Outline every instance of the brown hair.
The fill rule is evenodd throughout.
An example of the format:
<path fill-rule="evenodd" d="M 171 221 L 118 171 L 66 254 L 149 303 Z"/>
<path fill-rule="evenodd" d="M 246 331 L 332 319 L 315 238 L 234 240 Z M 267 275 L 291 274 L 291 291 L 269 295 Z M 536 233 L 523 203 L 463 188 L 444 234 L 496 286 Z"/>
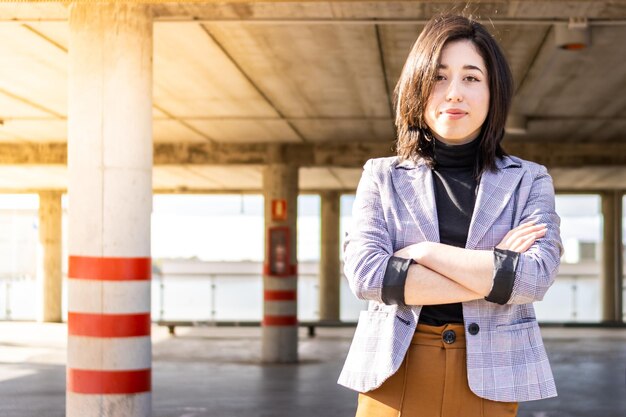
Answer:
<path fill-rule="evenodd" d="M 477 177 L 485 170 L 496 171 L 495 158 L 506 155 L 500 144 L 504 135 L 504 129 L 514 90 L 512 75 L 505 56 L 495 40 L 482 24 L 465 17 L 456 15 L 444 15 L 430 19 L 412 47 L 394 91 L 395 124 L 397 129 L 397 153 L 401 160 L 413 160 L 424 159 L 429 166 L 433 167 L 433 136 L 424 119 L 425 109 L 434 86 L 442 51 L 447 43 L 458 40 L 470 40 L 484 60 L 487 70 L 490 99 L 487 118 L 481 127 L 479 151 L 475 171 Z"/>

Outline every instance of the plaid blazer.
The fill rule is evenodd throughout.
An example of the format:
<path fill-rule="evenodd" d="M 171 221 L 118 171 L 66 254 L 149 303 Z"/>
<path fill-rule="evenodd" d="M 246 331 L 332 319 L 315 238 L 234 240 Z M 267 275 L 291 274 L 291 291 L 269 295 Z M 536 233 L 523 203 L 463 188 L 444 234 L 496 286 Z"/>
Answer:
<path fill-rule="evenodd" d="M 490 250 L 516 225 L 534 219 L 547 225 L 547 233 L 519 257 L 512 294 L 507 304 L 499 305 L 482 299 L 462 303 L 466 331 L 471 323 L 477 323 L 480 329 L 477 335 L 466 334 L 468 383 L 471 390 L 478 396 L 497 401 L 527 401 L 557 396 L 555 384 L 532 304 L 542 298 L 555 279 L 563 250 L 560 235 L 560 219 L 555 211 L 554 191 L 551 178 L 543 166 L 514 157 L 497 158 L 497 172 L 484 172 L 478 186 L 477 197 L 465 248 Z M 397 371 L 403 360 L 419 319 L 421 306 L 384 305 L 381 293 L 386 264 L 395 251 L 421 241 L 440 241 L 431 170 L 424 162 L 399 161 L 397 157 L 371 159 L 366 162 L 353 205 L 353 219 L 344 244 L 344 272 L 355 295 L 361 299 L 370 300 L 367 311 L 361 311 L 353 340 L 338 383 L 354 390 L 365 392 L 376 388 Z"/>

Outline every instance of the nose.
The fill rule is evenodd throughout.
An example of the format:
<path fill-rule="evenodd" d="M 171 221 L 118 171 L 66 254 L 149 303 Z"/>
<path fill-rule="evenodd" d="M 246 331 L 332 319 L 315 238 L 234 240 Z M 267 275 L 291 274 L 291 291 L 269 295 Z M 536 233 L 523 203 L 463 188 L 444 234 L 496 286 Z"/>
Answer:
<path fill-rule="evenodd" d="M 463 101 L 463 97 L 461 89 L 461 87 L 457 81 L 451 81 L 448 86 L 448 88 L 446 94 L 446 101 L 460 102 Z"/>

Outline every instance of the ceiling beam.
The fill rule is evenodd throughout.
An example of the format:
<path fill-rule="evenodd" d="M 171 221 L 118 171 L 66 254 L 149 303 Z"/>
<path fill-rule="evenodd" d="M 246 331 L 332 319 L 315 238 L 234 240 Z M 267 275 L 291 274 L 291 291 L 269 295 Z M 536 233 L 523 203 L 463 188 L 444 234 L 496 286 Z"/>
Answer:
<path fill-rule="evenodd" d="M 351 143 L 326 143 L 287 145 L 265 144 L 234 144 L 204 143 L 200 144 L 158 143 L 154 145 L 154 165 L 260 165 L 268 163 L 279 147 L 282 159 L 303 167 L 351 167 L 360 168 L 368 158 L 394 155 L 390 143 L 372 142 L 353 142 Z M 506 151 L 521 158 L 537 162 L 550 167 L 626 166 L 626 142 L 578 143 L 552 143 L 546 141 L 509 142 L 504 145 Z M 65 143 L 25 144 L 21 143 L 13 144 L 0 144 L 0 164 L 9 165 L 25 165 L 67 164 L 67 147 Z"/>
<path fill-rule="evenodd" d="M 537 162 L 549 168 L 562 167 L 568 167 L 573 168 L 591 166 L 626 166 L 626 142 L 571 143 L 551 143 L 547 141 L 533 142 L 525 142 L 504 142 L 503 147 L 509 154 L 518 156 L 524 159 Z"/>
<path fill-rule="evenodd" d="M 411 0 L 377 1 L 346 0 L 340 1 L 300 0 L 251 1 L 239 0 L 210 1 L 202 2 L 195 0 L 180 0 L 176 2 L 156 3 L 152 5 L 156 21 L 235 22 L 263 22 L 275 24 L 276 20 L 297 23 L 315 20 L 327 23 L 340 21 L 347 22 L 360 20 L 377 24 L 396 22 L 400 23 L 426 20 L 438 13 L 446 11 L 470 13 L 484 21 L 498 23 L 527 21 L 566 20 L 573 16 L 585 16 L 590 19 L 603 19 L 610 23 L 616 19 L 626 19 L 626 3 L 616 0 L 538 0 L 484 1 L 472 3 L 453 0 L 419 1 Z M 68 19 L 68 2 L 64 1 L 50 2 L 0 3 L 0 21 L 8 22 L 63 21 Z M 103 0 L 103 2 L 117 2 L 120 0 Z"/>

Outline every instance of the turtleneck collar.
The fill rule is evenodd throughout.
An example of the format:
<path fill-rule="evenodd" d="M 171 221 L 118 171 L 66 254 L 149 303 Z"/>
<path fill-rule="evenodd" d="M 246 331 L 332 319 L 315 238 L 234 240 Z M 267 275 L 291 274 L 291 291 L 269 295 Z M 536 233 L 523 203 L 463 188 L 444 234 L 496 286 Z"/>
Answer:
<path fill-rule="evenodd" d="M 480 142 L 480 137 L 478 137 L 469 143 L 458 145 L 450 145 L 433 138 L 434 142 L 434 159 L 436 168 L 471 169 L 475 168 L 476 160 L 479 157 L 478 146 Z"/>

